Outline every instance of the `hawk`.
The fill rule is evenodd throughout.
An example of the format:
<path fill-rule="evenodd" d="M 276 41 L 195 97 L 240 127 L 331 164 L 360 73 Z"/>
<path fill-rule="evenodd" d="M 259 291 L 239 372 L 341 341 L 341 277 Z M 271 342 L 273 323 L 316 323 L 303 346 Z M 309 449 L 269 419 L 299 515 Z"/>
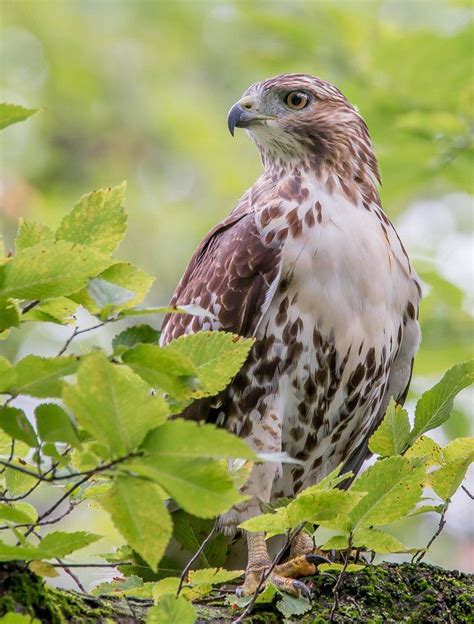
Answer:
<path fill-rule="evenodd" d="M 181 335 L 211 328 L 255 337 L 254 347 L 240 372 L 218 398 L 199 401 L 184 412 L 183 417 L 214 422 L 241 437 L 257 452 L 284 452 L 300 461 L 299 465 L 270 463 L 255 465 L 243 490 L 250 498 L 220 517 L 221 529 L 231 535 L 242 521 L 260 513 L 260 504 L 283 496 L 290 497 L 320 480 L 341 463 L 356 474 L 368 454 L 368 439 L 380 421 L 391 396 L 402 404 L 408 391 L 414 356 L 419 344 L 418 306 L 421 294 L 420 283 L 394 227 L 382 209 L 378 191 L 379 170 L 366 123 L 357 110 L 337 88 L 322 79 L 302 74 L 283 74 L 252 85 L 229 111 L 228 129 L 244 128 L 259 150 L 264 172 L 245 194 L 231 214 L 209 232 L 195 252 L 171 300 L 172 305 L 195 303 L 210 311 L 217 320 L 173 314 L 163 320 L 162 345 Z M 302 533 L 292 545 L 291 560 L 276 567 L 270 578 L 277 587 L 296 596 L 308 590 L 297 577 L 316 572 L 312 541 Z M 270 561 L 263 533 L 247 534 L 248 562 L 242 593 L 253 593 Z"/>

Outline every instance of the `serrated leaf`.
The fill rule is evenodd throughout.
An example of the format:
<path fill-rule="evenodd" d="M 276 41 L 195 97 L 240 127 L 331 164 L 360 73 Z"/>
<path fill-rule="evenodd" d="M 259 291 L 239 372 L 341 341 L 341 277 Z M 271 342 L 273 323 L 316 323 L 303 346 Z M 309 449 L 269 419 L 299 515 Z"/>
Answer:
<path fill-rule="evenodd" d="M 350 523 L 355 530 L 376 525 L 384 525 L 401 518 L 408 514 L 420 500 L 423 492 L 423 485 L 426 479 L 426 468 L 424 464 L 418 465 L 400 455 L 380 460 L 371 466 L 354 481 L 351 487 L 351 491 L 362 491 L 367 493 L 353 510 L 349 514 Z"/>
<path fill-rule="evenodd" d="M 17 254 L 39 243 L 44 243 L 54 240 L 54 234 L 50 228 L 43 224 L 24 219 L 20 216 L 18 230 L 15 242 L 15 249 Z"/>
<path fill-rule="evenodd" d="M 116 527 L 134 550 L 142 557 L 151 568 L 155 571 L 172 535 L 172 524 L 170 515 L 165 506 L 159 489 L 152 483 L 128 476 L 115 477 L 113 486 L 109 492 L 101 498 L 101 504 L 109 512 Z"/>
<path fill-rule="evenodd" d="M 167 422 L 149 433 L 142 446 L 147 453 L 157 461 L 167 457 L 188 459 L 192 458 L 229 459 L 237 457 L 253 460 L 257 457 L 254 452 L 243 439 L 239 438 L 223 429 L 211 424 L 203 424 L 178 418 Z"/>
<path fill-rule="evenodd" d="M 35 508 L 28 503 L 11 503 L 13 504 L 0 503 L 0 520 L 10 522 L 17 524 L 22 524 L 36 522 L 38 515 Z"/>
<path fill-rule="evenodd" d="M 101 309 L 107 306 L 120 306 L 131 300 L 135 297 L 135 293 L 132 291 L 100 278 L 95 278 L 90 280 L 87 288 L 87 292 L 97 306 Z"/>
<path fill-rule="evenodd" d="M 414 458 L 425 458 L 429 466 L 443 463 L 442 447 L 429 437 L 424 435 L 417 439 L 413 445 L 408 448 L 404 456 L 409 459 Z"/>
<path fill-rule="evenodd" d="M 440 468 L 429 475 L 429 483 L 438 496 L 444 500 L 450 500 L 459 487 L 464 479 L 468 468 L 474 460 L 474 438 L 460 438 L 454 440 L 443 449 L 443 454 L 445 462 Z"/>
<path fill-rule="evenodd" d="M 349 548 L 348 535 L 336 535 L 327 540 L 321 548 L 323 551 L 336 550 L 343 550 Z"/>
<path fill-rule="evenodd" d="M 7 468 L 5 472 L 5 481 L 9 494 L 15 496 L 24 494 L 28 491 L 37 483 L 37 479 L 12 468 Z M 22 467 L 26 467 L 17 460 L 13 460 L 11 463 Z"/>
<path fill-rule="evenodd" d="M 395 402 L 392 397 L 388 406 L 384 417 L 381 423 L 369 440 L 369 448 L 372 452 L 384 457 L 392 456 L 401 454 L 406 448 L 408 444 L 410 436 L 410 428 L 408 412 Z"/>
<path fill-rule="evenodd" d="M 167 595 L 160 599 L 159 603 L 148 610 L 146 618 L 146 624 L 194 624 L 197 618 L 197 615 L 194 606 L 184 598 L 180 596 Z"/>
<path fill-rule="evenodd" d="M 196 370 L 190 360 L 180 353 L 163 348 L 156 345 L 146 344 L 140 344 L 122 354 L 122 360 L 154 388 L 158 388 L 174 397 L 183 398 L 191 396 L 196 384 Z"/>
<path fill-rule="evenodd" d="M 148 325 L 143 324 L 130 327 L 126 329 L 114 337 L 112 341 L 112 347 L 115 351 L 120 347 L 129 349 L 139 344 L 151 343 L 152 344 L 157 344 L 161 333 Z"/>
<path fill-rule="evenodd" d="M 66 296 L 79 290 L 85 285 L 88 279 L 95 277 L 116 261 L 91 248 L 64 241 L 57 241 L 51 244 L 41 243 L 26 249 L 0 266 L 0 298 L 14 298 L 30 300 L 42 300 L 53 297 Z"/>
<path fill-rule="evenodd" d="M 244 570 L 228 570 L 221 568 L 204 568 L 197 570 L 193 570 L 189 572 L 188 582 L 193 586 L 202 586 L 200 585 L 210 586 L 227 583 L 240 577 L 244 574 Z"/>
<path fill-rule="evenodd" d="M 0 105 L 0 130 L 1 130 L 11 125 L 25 120 L 39 111 L 41 109 L 29 109 L 19 105 L 1 102 Z"/>
<path fill-rule="evenodd" d="M 194 394 L 195 398 L 214 395 L 225 388 L 241 368 L 253 344 L 253 340 L 245 338 L 229 333 L 219 331 L 219 332 L 202 331 L 197 333 L 180 337 L 170 343 L 165 349 L 182 355 L 192 362 L 198 374 L 200 385 Z"/>
<path fill-rule="evenodd" d="M 185 511 L 202 518 L 210 518 L 222 513 L 243 499 L 236 489 L 224 465 L 211 460 L 195 459 L 188 459 L 173 457 L 162 457 L 158 460 L 151 455 L 150 457 L 138 458 L 127 463 L 128 467 L 133 469 L 135 473 L 148 478 L 159 484 Z"/>
<path fill-rule="evenodd" d="M 21 318 L 21 310 L 17 301 L 13 299 L 9 299 L 5 300 L 0 300 L 0 332 L 8 329 L 12 327 L 19 327 Z"/>
<path fill-rule="evenodd" d="M 362 528 L 354 532 L 352 543 L 355 548 L 364 548 L 379 553 L 386 553 L 407 552 L 407 548 L 396 538 L 392 535 L 381 530 L 370 528 Z"/>
<path fill-rule="evenodd" d="M 424 505 L 416 508 L 408 515 L 413 516 L 414 516 L 429 512 L 442 513 L 444 507 L 443 503 L 439 505 Z"/>
<path fill-rule="evenodd" d="M 35 412 L 36 422 L 39 435 L 43 442 L 62 442 L 67 443 L 74 447 L 79 447 L 80 445 L 76 430 L 69 416 L 59 405 L 45 403 L 36 407 Z"/>
<path fill-rule="evenodd" d="M 61 396 L 63 385 L 62 378 L 75 373 L 79 364 L 79 358 L 72 356 L 45 358 L 34 355 L 28 355 L 21 360 L 0 378 L 0 392 L 9 392 L 15 395 L 24 394 L 40 398 Z"/>
<path fill-rule="evenodd" d="M 38 446 L 38 442 L 35 431 L 23 411 L 20 409 L 8 406 L 0 406 L 0 427 L 9 435 L 16 440 L 21 440 L 31 447 Z"/>
<path fill-rule="evenodd" d="M 70 554 L 91 544 L 102 537 L 99 535 L 80 531 L 71 533 L 56 531 L 47 534 L 38 546 L 34 546 L 29 543 L 19 546 L 13 546 L 0 542 L 0 561 L 10 561 L 21 560 L 28 561 L 63 557 Z"/>
<path fill-rule="evenodd" d="M 154 280 L 154 278 L 138 267 L 128 262 L 118 262 L 109 267 L 98 275 L 100 279 L 133 293 L 133 297 L 122 299 L 122 303 L 107 303 L 102 306 L 97 303 L 90 295 L 87 288 L 71 295 L 71 298 L 82 305 L 92 314 L 99 314 L 103 318 L 114 315 L 121 314 L 124 309 L 133 307 L 140 303 L 146 296 Z"/>
<path fill-rule="evenodd" d="M 127 367 L 111 364 L 101 352 L 89 356 L 81 365 L 77 373 L 77 381 L 75 386 L 69 386 L 64 389 L 63 397 L 66 404 L 72 411 L 77 421 L 99 441 L 107 447 L 112 455 L 124 455 L 136 449 L 149 430 L 163 422 L 168 417 L 168 408 L 163 398 L 159 396 L 150 396 L 148 386 Z"/>
<path fill-rule="evenodd" d="M 277 602 L 276 607 L 285 618 L 292 618 L 298 615 L 302 615 L 311 609 L 311 601 L 306 598 L 302 597 L 295 597 L 285 593 L 282 596 L 281 600 Z"/>
<path fill-rule="evenodd" d="M 200 317 L 209 318 L 213 320 L 217 320 L 217 317 L 205 309 L 197 305 L 190 304 L 188 305 L 184 304 L 179 306 L 169 306 L 151 307 L 126 310 L 120 313 L 120 317 L 137 316 L 159 314 L 187 314 Z"/>
<path fill-rule="evenodd" d="M 56 298 L 46 300 L 22 315 L 22 319 L 25 321 L 49 322 L 57 324 L 62 324 L 71 322 L 70 319 L 78 307 L 78 303 L 66 297 L 58 297 Z"/>
<path fill-rule="evenodd" d="M 426 432 L 439 426 L 447 420 L 451 413 L 454 399 L 459 392 L 470 385 L 474 382 L 474 361 L 469 361 L 457 365 L 448 370 L 440 381 L 433 387 L 422 395 L 416 406 L 414 426 L 410 438 L 410 445 L 421 435 Z"/>
<path fill-rule="evenodd" d="M 127 217 L 123 207 L 126 189 L 126 183 L 124 182 L 116 187 L 94 191 L 83 196 L 69 214 L 64 217 L 56 233 L 56 238 L 93 247 L 104 253 L 110 254 L 115 250 L 125 234 Z"/>
<path fill-rule="evenodd" d="M 327 528 L 339 528 L 341 516 L 346 516 L 362 499 L 365 493 L 339 490 L 315 490 L 311 488 L 309 492 L 304 491 L 295 498 L 288 506 L 277 509 L 275 513 L 256 516 L 244 522 L 240 527 L 252 532 L 265 531 L 268 537 L 284 533 L 289 529 L 294 528 L 303 522 L 317 523 Z"/>

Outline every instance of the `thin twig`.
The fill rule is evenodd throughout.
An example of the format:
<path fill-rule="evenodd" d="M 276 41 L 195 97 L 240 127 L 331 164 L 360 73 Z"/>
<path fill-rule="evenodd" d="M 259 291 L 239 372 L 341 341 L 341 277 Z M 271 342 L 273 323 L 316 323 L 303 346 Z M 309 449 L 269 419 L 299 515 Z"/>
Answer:
<path fill-rule="evenodd" d="M 73 340 L 79 335 L 83 334 L 101 327 L 105 325 L 109 321 L 103 321 L 95 325 L 81 330 L 77 326 L 74 330 L 72 334 L 71 334 L 57 354 L 57 356 L 63 355 Z"/>
<path fill-rule="evenodd" d="M 466 494 L 473 500 L 474 500 L 474 496 L 463 484 L 461 487 Z"/>
<path fill-rule="evenodd" d="M 202 553 L 207 545 L 211 540 L 217 531 L 218 527 L 218 520 L 216 519 L 212 529 L 208 535 L 203 541 L 198 549 L 193 556 L 188 562 L 181 573 L 178 588 L 175 596 L 179 596 L 183 586 L 187 574 L 192 566 Z"/>
<path fill-rule="evenodd" d="M 349 559 L 352 548 L 352 537 L 350 534 L 348 548 L 346 552 L 345 557 L 344 564 L 338 577 L 335 585 L 333 589 L 333 593 L 334 599 L 330 614 L 329 621 L 332 622 L 334 621 L 334 617 L 339 607 L 339 590 L 349 562 Z"/>
<path fill-rule="evenodd" d="M 445 517 L 449 506 L 449 502 L 444 505 L 443 510 L 441 514 L 438 526 L 436 531 L 427 544 L 424 550 L 420 552 L 416 558 L 416 563 L 420 563 L 423 559 L 433 543 L 441 533 L 446 523 Z"/>
<path fill-rule="evenodd" d="M 14 454 L 15 446 L 15 439 L 12 438 L 9 456 L 7 462 L 11 462 L 13 458 Z M 2 474 L 6 471 L 7 467 L 8 466 L 4 466 L 0 471 L 0 474 Z"/>
<path fill-rule="evenodd" d="M 56 560 L 61 566 L 65 573 L 69 575 L 74 581 L 82 592 L 85 594 L 87 593 L 85 589 L 77 575 L 72 572 L 69 565 L 65 565 L 60 558 L 56 558 Z"/>
<path fill-rule="evenodd" d="M 0 464 L 34 478 L 41 482 L 53 483 L 57 481 L 66 480 L 88 475 L 89 476 L 107 470 L 112 467 L 129 459 L 143 455 L 141 453 L 132 453 L 86 471 L 71 473 L 65 475 L 55 476 L 57 475 L 49 476 L 36 472 L 0 459 Z"/>

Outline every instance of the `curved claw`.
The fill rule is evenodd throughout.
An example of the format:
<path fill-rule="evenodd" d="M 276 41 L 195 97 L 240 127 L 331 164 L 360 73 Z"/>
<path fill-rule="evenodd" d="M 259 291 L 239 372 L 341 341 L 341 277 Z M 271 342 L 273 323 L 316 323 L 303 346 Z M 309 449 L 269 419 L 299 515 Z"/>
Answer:
<path fill-rule="evenodd" d="M 292 584 L 294 588 L 298 591 L 300 595 L 307 599 L 311 601 L 311 593 L 307 586 L 302 582 L 298 580 L 294 580 Z"/>
<path fill-rule="evenodd" d="M 307 554 L 306 556 L 306 560 L 310 563 L 316 566 L 319 564 L 323 563 L 327 563 L 331 564 L 332 562 L 326 557 L 321 555 L 315 554 Z"/>
<path fill-rule="evenodd" d="M 236 588 L 235 593 L 238 598 L 243 598 L 245 595 L 243 586 L 240 586 Z"/>

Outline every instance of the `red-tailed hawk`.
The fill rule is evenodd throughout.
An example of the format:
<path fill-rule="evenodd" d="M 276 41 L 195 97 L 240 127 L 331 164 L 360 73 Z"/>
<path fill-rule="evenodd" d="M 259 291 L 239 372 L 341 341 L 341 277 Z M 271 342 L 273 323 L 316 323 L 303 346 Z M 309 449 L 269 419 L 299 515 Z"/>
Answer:
<path fill-rule="evenodd" d="M 367 439 L 379 422 L 391 396 L 403 403 L 409 385 L 413 360 L 421 336 L 416 314 L 420 297 L 420 284 L 393 225 L 382 210 L 378 193 L 379 171 L 365 121 L 337 88 L 316 77 L 287 73 L 252 85 L 231 109 L 228 118 L 229 129 L 245 128 L 260 152 L 265 169 L 252 188 L 246 192 L 233 212 L 207 235 L 197 249 L 172 298 L 172 305 L 196 303 L 211 311 L 219 321 L 181 315 L 168 316 L 163 323 L 162 344 L 182 334 L 212 328 L 257 338 L 244 368 L 217 401 L 203 400 L 185 411 L 184 417 L 213 421 L 240 436 L 259 452 L 286 452 L 304 465 L 266 463 L 255 466 L 243 491 L 252 497 L 220 518 L 223 530 L 231 534 L 239 523 L 260 512 L 260 502 L 294 494 L 318 481 L 341 463 L 356 473 L 367 456 Z M 296 564 L 277 565 L 270 580 L 281 589 L 297 595 L 306 588 L 293 577 L 315 571 L 308 542 L 302 535 L 293 548 Z M 270 562 L 263 534 L 248 534 L 249 556 L 243 593 L 252 593 Z"/>

